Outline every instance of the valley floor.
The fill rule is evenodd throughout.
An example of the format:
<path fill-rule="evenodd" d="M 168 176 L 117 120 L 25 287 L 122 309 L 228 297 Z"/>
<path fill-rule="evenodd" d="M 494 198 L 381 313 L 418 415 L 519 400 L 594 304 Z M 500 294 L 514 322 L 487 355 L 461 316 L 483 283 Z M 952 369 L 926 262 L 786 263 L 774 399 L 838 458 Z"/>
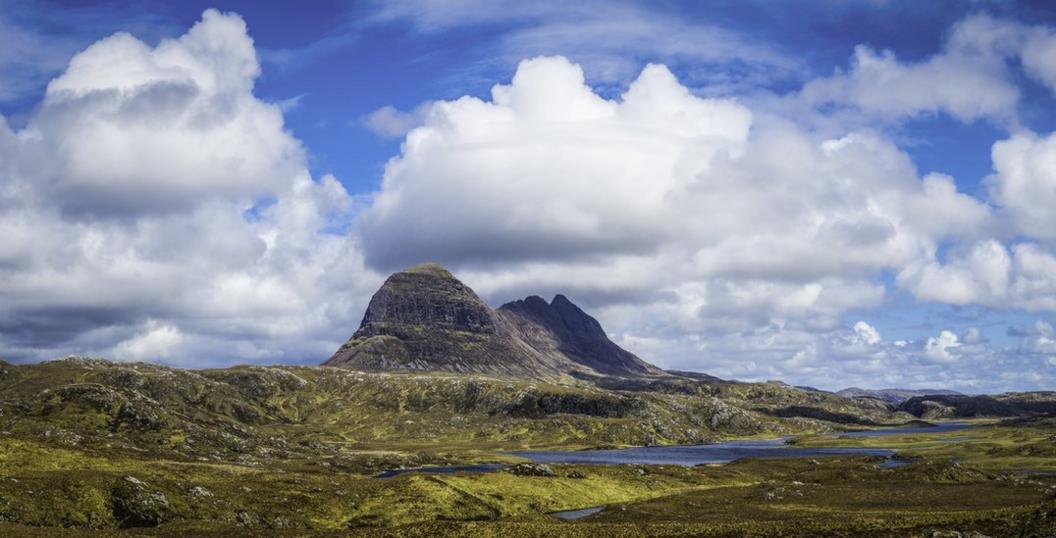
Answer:
<path fill-rule="evenodd" d="M 798 437 L 796 444 L 820 446 L 880 446 L 894 448 L 912 463 L 896 468 L 879 468 L 882 458 L 844 456 L 780 460 L 747 460 L 725 465 L 689 467 L 668 465 L 552 465 L 553 476 L 519 475 L 508 471 L 436 475 L 408 473 L 384 480 L 362 473 L 304 464 L 256 468 L 226 463 L 198 463 L 93 455 L 90 451 L 61 448 L 0 436 L 0 520 L 0 531 L 13 536 L 105 535 L 122 536 L 501 536 L 505 538 L 524 536 L 1053 536 L 1056 526 L 1056 424 L 1043 421 L 994 423 L 954 432 L 845 439 L 832 434 Z M 547 513 L 596 506 L 606 509 L 578 521 L 560 521 Z M 467 452 L 452 459 L 465 463 L 506 458 L 484 452 Z M 131 528 L 107 530 L 120 524 Z"/>
<path fill-rule="evenodd" d="M 182 370 L 147 364 L 120 364 L 91 359 L 70 359 L 20 366 L 0 362 L 0 536 L 493 536 L 505 538 L 536 536 L 1056 536 L 1056 422 L 1049 419 L 991 421 L 966 430 L 845 438 L 838 431 L 907 423 L 917 417 L 881 402 L 771 384 L 673 378 L 555 383 L 449 374 L 371 374 L 332 368 L 241 367 L 219 370 Z M 747 460 L 710 466 L 552 464 L 549 469 L 517 467 L 486 473 L 427 474 L 410 472 L 382 479 L 376 475 L 391 468 L 519 462 L 506 451 L 547 448 L 570 450 L 608 446 L 689 444 L 735 438 L 792 437 L 798 446 L 890 447 L 910 463 L 896 468 L 881 468 L 884 458 L 848 455 L 776 460 Z M 604 510 L 576 521 L 558 520 L 551 513 L 602 506 Z"/>

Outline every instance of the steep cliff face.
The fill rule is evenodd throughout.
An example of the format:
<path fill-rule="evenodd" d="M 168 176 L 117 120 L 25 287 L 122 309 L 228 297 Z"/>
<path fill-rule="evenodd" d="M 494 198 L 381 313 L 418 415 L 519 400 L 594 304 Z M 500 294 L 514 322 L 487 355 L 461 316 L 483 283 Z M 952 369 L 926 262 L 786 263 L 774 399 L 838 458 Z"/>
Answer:
<path fill-rule="evenodd" d="M 442 332 L 462 332 L 478 334 L 496 334 L 498 330 L 495 313 L 470 289 L 438 264 L 424 264 L 390 276 L 385 283 L 371 299 L 358 333 L 367 336 L 386 334 L 397 336 L 416 337 L 419 331 Z"/>
<path fill-rule="evenodd" d="M 500 359 L 518 357 L 519 351 L 503 326 L 499 316 L 470 289 L 438 264 L 425 264 L 391 275 L 371 299 L 360 327 L 347 342 L 324 364 L 368 371 L 402 370 L 472 372 L 525 377 L 533 372 L 533 365 L 526 362 Z"/>
<path fill-rule="evenodd" d="M 627 376 L 664 375 L 663 371 L 646 363 L 609 340 L 599 323 L 560 294 L 550 303 L 536 296 L 510 303 L 497 310 L 488 306 L 471 290 L 438 264 L 425 264 L 391 275 L 371 300 L 359 329 L 324 365 L 369 371 L 405 370 L 467 372 L 545 379 L 579 374 Z"/>

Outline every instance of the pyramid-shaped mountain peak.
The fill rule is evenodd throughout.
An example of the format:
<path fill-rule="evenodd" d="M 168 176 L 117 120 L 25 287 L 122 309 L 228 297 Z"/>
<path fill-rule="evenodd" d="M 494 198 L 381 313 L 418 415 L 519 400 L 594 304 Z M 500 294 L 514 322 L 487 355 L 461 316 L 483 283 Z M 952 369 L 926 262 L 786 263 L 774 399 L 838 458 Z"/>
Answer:
<path fill-rule="evenodd" d="M 358 330 L 324 365 L 371 371 L 396 371 L 403 370 L 465 372 L 545 379 L 576 375 L 654 376 L 665 375 L 663 371 L 647 363 L 610 341 L 599 323 L 563 295 L 557 295 L 549 302 L 535 295 L 504 305 L 496 310 L 484 303 L 475 292 L 437 263 L 425 263 L 390 275 L 372 298 Z"/>

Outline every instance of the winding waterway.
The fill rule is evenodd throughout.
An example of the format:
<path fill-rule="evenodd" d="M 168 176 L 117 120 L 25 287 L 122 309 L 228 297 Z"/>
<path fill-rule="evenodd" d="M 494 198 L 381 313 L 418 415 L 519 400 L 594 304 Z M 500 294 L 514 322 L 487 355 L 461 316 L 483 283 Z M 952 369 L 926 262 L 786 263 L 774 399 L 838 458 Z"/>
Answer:
<path fill-rule="evenodd" d="M 965 422 L 949 422 L 937 424 L 877 429 L 835 433 L 833 435 L 837 437 L 854 438 L 912 434 L 933 434 L 944 433 L 972 428 L 975 425 Z"/>
<path fill-rule="evenodd" d="M 760 458 L 789 458 L 840 455 L 864 455 L 890 457 L 894 455 L 893 450 L 876 448 L 850 448 L 798 447 L 787 444 L 787 439 L 737 440 L 710 444 L 643 447 L 616 449 L 576 451 L 516 451 L 509 454 L 525 458 L 536 463 L 620 464 L 662 464 L 685 465 L 722 464 L 741 459 Z"/>
<path fill-rule="evenodd" d="M 895 451 L 883 448 L 833 447 L 799 447 L 788 444 L 786 438 L 760 440 L 734 440 L 716 443 L 696 445 L 679 445 L 574 451 L 544 450 L 512 451 L 507 454 L 521 457 L 536 463 L 617 464 L 639 464 L 644 465 L 661 464 L 680 465 L 723 464 L 742 459 L 769 458 L 773 459 L 843 455 L 876 456 L 890 459 L 883 467 L 897 467 L 905 462 L 893 458 Z M 967 423 L 946 423 L 937 425 L 888 428 L 836 433 L 840 437 L 871 437 L 889 435 L 922 434 L 939 434 L 973 427 Z M 391 469 L 381 474 L 377 478 L 386 478 L 409 472 L 438 473 L 467 472 L 488 472 L 503 469 L 506 465 L 496 464 Z"/>

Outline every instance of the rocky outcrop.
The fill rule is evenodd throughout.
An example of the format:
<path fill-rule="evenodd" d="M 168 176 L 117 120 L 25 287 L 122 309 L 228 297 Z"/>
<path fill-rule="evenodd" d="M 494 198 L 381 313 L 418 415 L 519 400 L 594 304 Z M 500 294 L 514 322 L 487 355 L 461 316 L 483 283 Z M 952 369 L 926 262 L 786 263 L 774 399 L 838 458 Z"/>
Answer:
<path fill-rule="evenodd" d="M 174 510 L 164 493 L 150 489 L 146 483 L 132 476 L 126 476 L 113 487 L 111 498 L 113 514 L 120 527 L 155 527 L 165 521 L 173 518 Z"/>
<path fill-rule="evenodd" d="M 557 476 L 552 467 L 546 464 L 534 463 L 523 463 L 521 464 L 514 465 L 506 469 L 509 473 L 520 476 L 550 477 Z"/>
<path fill-rule="evenodd" d="M 424 264 L 391 275 L 372 298 L 358 330 L 324 365 L 367 371 L 438 371 L 476 373 L 545 379 L 573 375 L 634 376 L 665 376 L 664 372 L 616 345 L 607 336 L 599 323 L 561 294 L 549 303 L 537 296 L 509 303 L 496 310 L 487 305 L 468 287 L 439 265 Z"/>

